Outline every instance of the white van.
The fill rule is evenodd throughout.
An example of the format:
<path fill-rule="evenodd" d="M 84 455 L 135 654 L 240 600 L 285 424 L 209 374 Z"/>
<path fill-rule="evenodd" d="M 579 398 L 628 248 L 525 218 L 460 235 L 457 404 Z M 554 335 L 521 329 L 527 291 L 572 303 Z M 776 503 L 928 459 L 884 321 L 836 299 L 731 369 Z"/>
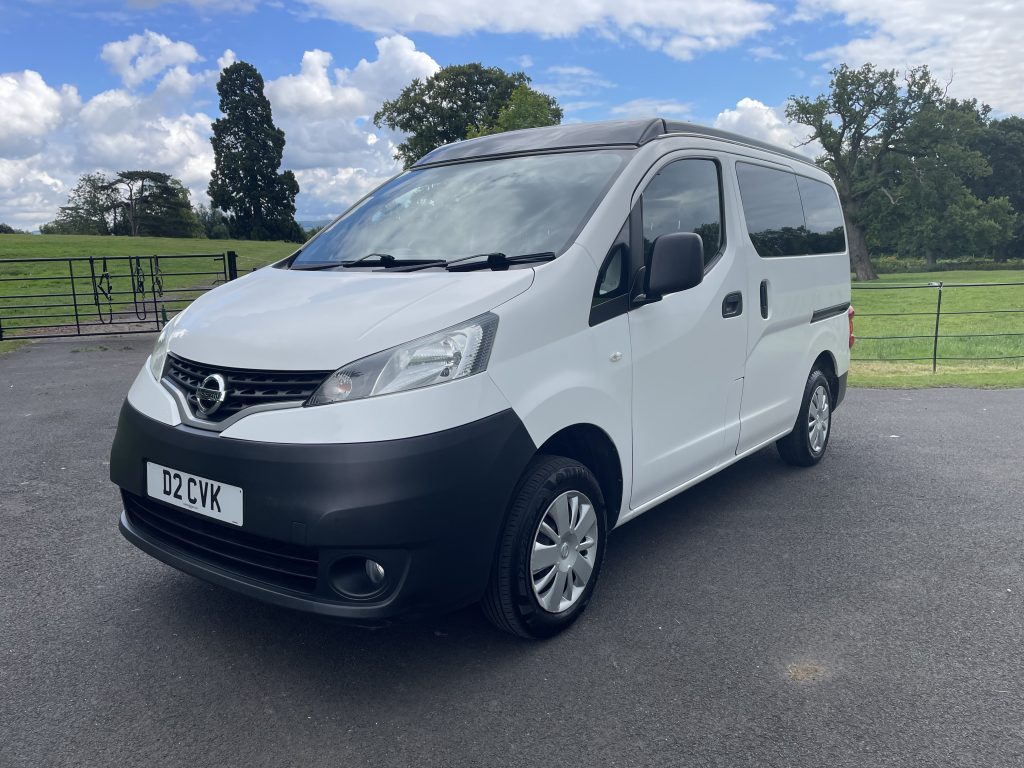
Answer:
<path fill-rule="evenodd" d="M 570 625 L 586 607 L 597 581 L 611 530 L 773 441 L 785 462 L 813 466 L 826 452 L 834 410 L 844 398 L 851 340 L 849 263 L 840 204 L 829 176 L 796 153 L 716 130 L 658 119 L 557 126 L 496 135 L 443 146 L 368 195 L 289 258 L 211 291 L 167 323 L 122 409 L 111 458 L 111 478 L 122 490 L 121 532 L 142 550 L 187 573 L 272 603 L 367 624 L 479 603 L 496 626 L 525 637 L 547 637 Z"/>

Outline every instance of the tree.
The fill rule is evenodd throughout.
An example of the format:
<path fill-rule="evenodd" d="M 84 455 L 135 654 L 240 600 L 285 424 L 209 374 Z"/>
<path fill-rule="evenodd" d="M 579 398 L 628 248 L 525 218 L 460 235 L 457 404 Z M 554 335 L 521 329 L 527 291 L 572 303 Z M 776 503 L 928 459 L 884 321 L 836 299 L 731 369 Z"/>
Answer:
<path fill-rule="evenodd" d="M 117 193 L 120 199 L 120 219 L 116 233 L 137 236 L 194 237 L 200 235 L 201 227 L 191 208 L 189 191 L 176 179 L 167 174 L 153 171 L 138 170 L 119 172 L 109 184 L 110 188 Z"/>
<path fill-rule="evenodd" d="M 939 259 L 958 256 L 991 257 L 1011 238 L 1016 217 L 1009 200 L 1004 197 L 978 198 L 970 186 L 991 176 L 992 171 L 983 153 L 976 148 L 979 136 L 986 132 L 989 109 L 973 100 L 944 99 L 921 110 L 906 128 L 907 145 L 919 148 L 915 153 L 892 153 L 882 166 L 889 181 L 882 190 L 867 199 L 862 210 L 869 221 L 868 234 L 869 244 L 883 249 L 923 255 L 929 265 L 934 266 Z"/>
<path fill-rule="evenodd" d="M 515 130 L 560 124 L 564 112 L 554 98 L 534 90 L 524 84 L 517 87 L 513 92 L 509 100 L 501 109 L 495 122 L 490 126 L 472 127 L 467 136 L 468 138 Z"/>
<path fill-rule="evenodd" d="M 295 221 L 295 198 L 299 191 L 298 181 L 290 170 L 279 174 L 285 143 L 285 133 L 274 125 L 270 103 L 264 93 L 264 80 L 255 67 L 245 62 L 236 62 L 222 71 L 217 87 L 223 116 L 214 122 L 212 141 L 215 157 L 215 165 L 208 191 L 213 206 L 230 214 L 229 226 L 234 237 L 258 240 L 288 240 L 302 242 L 302 229 Z"/>
<path fill-rule="evenodd" d="M 563 114 L 553 99 L 528 88 L 530 78 L 522 72 L 510 73 L 495 67 L 483 67 L 480 63 L 446 66 L 425 80 L 415 79 L 395 99 L 385 102 L 373 117 L 375 125 L 401 131 L 409 135 L 396 149 L 406 168 L 437 147 L 475 135 L 493 132 L 506 107 L 505 125 L 521 128 L 559 123 Z M 525 87 L 514 106 L 509 104 L 519 87 Z M 544 100 L 543 109 L 538 109 L 540 99 Z"/>
<path fill-rule="evenodd" d="M 40 231 L 45 234 L 120 235 L 181 237 L 195 237 L 201 235 L 201 227 L 191 208 L 188 190 L 176 179 L 165 173 L 145 170 L 121 171 L 112 180 L 100 172 L 83 175 L 69 197 L 68 204 L 61 208 L 55 221 L 41 226 Z"/>
<path fill-rule="evenodd" d="M 119 196 L 110 186 L 110 182 L 104 174 L 98 172 L 82 175 L 69 196 L 67 205 L 60 208 L 55 221 L 41 227 L 41 232 L 49 234 L 111 235 L 116 224 Z"/>
<path fill-rule="evenodd" d="M 819 162 L 834 176 L 846 219 L 851 263 L 859 281 L 878 279 L 869 258 L 866 233 L 868 223 L 863 210 L 865 204 L 873 195 L 886 193 L 893 182 L 885 162 L 894 155 L 917 156 L 928 152 L 931 138 L 926 131 L 909 138 L 906 131 L 918 114 L 944 99 L 944 93 L 924 66 L 907 69 L 901 85 L 897 70 L 880 70 L 869 63 L 855 70 L 844 64 L 832 71 L 829 92 L 813 99 L 801 96 L 790 97 L 786 109 L 787 118 L 813 129 L 809 140 L 819 140 L 826 154 Z"/>
<path fill-rule="evenodd" d="M 0 222 L 0 234 L 29 234 L 23 230 L 17 229 L 5 223 Z"/>
<path fill-rule="evenodd" d="M 219 209 L 200 205 L 194 209 L 194 213 L 206 237 L 210 239 L 228 239 L 230 236 L 227 219 Z"/>
<path fill-rule="evenodd" d="M 969 184 L 974 194 L 981 198 L 992 198 L 1005 197 L 1016 212 L 1024 214 L 1024 118 L 1012 116 L 1004 119 L 990 121 L 985 130 L 976 137 L 974 145 L 985 157 L 992 171 L 989 175 L 973 179 Z M 1014 236 L 1001 250 L 1000 259 L 1009 255 L 1024 256 L 1024 216 L 1018 216 L 1014 230 Z"/>

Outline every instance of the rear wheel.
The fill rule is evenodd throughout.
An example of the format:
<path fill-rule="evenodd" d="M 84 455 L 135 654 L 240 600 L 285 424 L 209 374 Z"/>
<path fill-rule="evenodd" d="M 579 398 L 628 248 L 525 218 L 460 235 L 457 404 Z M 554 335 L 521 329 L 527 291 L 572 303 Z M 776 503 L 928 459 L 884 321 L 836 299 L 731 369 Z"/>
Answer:
<path fill-rule="evenodd" d="M 593 592 L 603 559 L 606 535 L 606 518 L 603 496 L 595 477 L 583 464 L 563 457 L 539 456 L 528 466 L 514 496 L 483 605 L 485 615 L 498 628 L 526 638 L 550 637 L 571 625 L 584 610 Z"/>
<path fill-rule="evenodd" d="M 821 460 L 827 448 L 830 435 L 833 398 L 828 378 L 824 372 L 816 368 L 810 374 L 807 380 L 799 414 L 793 429 L 789 435 L 777 441 L 776 445 L 780 455 L 785 462 L 795 466 L 812 466 Z"/>

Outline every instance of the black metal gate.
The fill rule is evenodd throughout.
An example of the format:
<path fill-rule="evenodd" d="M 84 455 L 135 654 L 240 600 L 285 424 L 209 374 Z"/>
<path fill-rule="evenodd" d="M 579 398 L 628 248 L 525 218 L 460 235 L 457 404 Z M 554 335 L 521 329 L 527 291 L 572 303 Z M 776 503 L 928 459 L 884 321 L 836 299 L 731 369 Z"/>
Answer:
<path fill-rule="evenodd" d="M 236 253 L 229 251 L 221 254 L 34 258 L 0 258 L 0 340 L 47 338 L 154 332 L 160 330 L 168 319 L 210 288 L 237 277 Z"/>

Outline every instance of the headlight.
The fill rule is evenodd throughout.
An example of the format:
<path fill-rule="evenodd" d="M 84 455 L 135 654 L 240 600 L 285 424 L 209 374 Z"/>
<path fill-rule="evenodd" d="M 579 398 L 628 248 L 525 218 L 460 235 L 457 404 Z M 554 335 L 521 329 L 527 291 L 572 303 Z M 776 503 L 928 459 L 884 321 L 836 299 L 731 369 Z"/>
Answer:
<path fill-rule="evenodd" d="M 378 395 L 400 392 L 444 383 L 469 376 L 486 370 L 498 322 L 496 314 L 488 313 L 445 330 L 364 358 L 344 366 L 327 378 L 308 401 L 308 405 L 319 405 L 361 399 Z"/>
<path fill-rule="evenodd" d="M 174 324 L 174 318 L 167 323 L 159 334 L 150 357 L 149 365 L 150 371 L 154 378 L 159 382 L 162 377 L 163 371 L 166 360 L 172 328 Z"/>

